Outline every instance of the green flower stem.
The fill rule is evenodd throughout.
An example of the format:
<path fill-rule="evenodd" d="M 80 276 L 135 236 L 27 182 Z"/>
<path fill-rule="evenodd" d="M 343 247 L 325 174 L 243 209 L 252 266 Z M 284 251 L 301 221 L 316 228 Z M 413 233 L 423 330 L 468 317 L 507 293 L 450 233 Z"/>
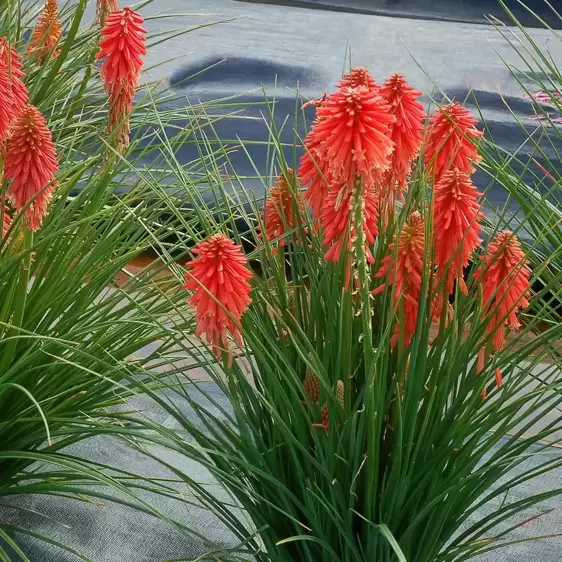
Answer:
<path fill-rule="evenodd" d="M 355 182 L 354 205 L 355 250 L 359 280 L 359 297 L 360 314 L 363 326 L 362 334 L 365 365 L 364 369 L 365 375 L 372 379 L 364 381 L 367 391 L 365 397 L 365 416 L 370 423 L 377 418 L 377 410 L 375 402 L 375 384 L 374 374 L 375 356 L 372 341 L 372 318 L 369 271 L 367 264 L 364 245 L 365 241 L 365 234 L 363 228 L 363 215 L 364 211 L 362 197 L 362 182 L 358 177 Z M 363 516 L 372 521 L 377 508 L 377 487 L 379 479 L 379 433 L 375 427 L 369 426 L 367 430 L 366 489 Z"/>
<path fill-rule="evenodd" d="M 22 327 L 29 283 L 32 255 L 31 249 L 33 245 L 33 232 L 25 227 L 24 234 L 23 253 L 26 254 L 21 263 L 19 279 L 15 295 L 13 319 L 11 323 L 12 327 L 6 336 L 14 338 L 9 340 L 7 344 L 0 363 L 0 378 L 9 369 L 17 347 L 17 338 L 15 337 L 18 332 L 18 328 Z"/>

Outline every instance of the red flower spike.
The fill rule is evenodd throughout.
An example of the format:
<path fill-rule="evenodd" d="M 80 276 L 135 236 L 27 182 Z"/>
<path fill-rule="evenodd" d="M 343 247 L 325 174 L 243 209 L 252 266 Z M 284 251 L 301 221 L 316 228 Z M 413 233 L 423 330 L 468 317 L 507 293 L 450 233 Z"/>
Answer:
<path fill-rule="evenodd" d="M 57 0 L 48 0 L 41 12 L 37 23 L 32 34 L 28 48 L 28 54 L 39 63 L 42 64 L 48 60 L 49 56 L 56 57 L 60 54 L 60 50 L 56 48 L 60 40 L 62 34 L 61 27 L 61 23 L 58 16 L 58 4 Z"/>
<path fill-rule="evenodd" d="M 337 87 L 340 89 L 349 88 L 354 88 L 362 86 L 367 87 L 369 91 L 376 92 L 379 88 L 379 87 L 366 68 L 354 68 L 350 73 L 344 74 L 343 79 L 339 82 Z"/>
<path fill-rule="evenodd" d="M 45 119 L 36 107 L 28 104 L 21 112 L 12 127 L 10 136 L 6 144 L 4 167 L 6 179 L 11 181 L 7 193 L 12 202 L 14 207 L 18 212 L 33 199 L 34 199 L 25 212 L 26 223 L 31 230 L 39 230 L 43 219 L 47 214 L 47 209 L 56 185 L 55 178 L 58 168 L 56 149 Z"/>
<path fill-rule="evenodd" d="M 106 19 L 105 25 L 101 33 L 102 38 L 99 45 L 100 49 L 97 55 L 98 60 L 105 59 L 101 67 L 101 74 L 105 81 L 106 89 L 109 93 L 113 87 L 133 83 L 136 89 L 138 79 L 142 71 L 144 63 L 142 57 L 146 55 L 145 37 L 147 32 L 142 26 L 144 21 L 140 14 L 128 6 L 123 9 L 112 12 Z"/>
<path fill-rule="evenodd" d="M 237 324 L 251 302 L 250 294 L 251 288 L 248 281 L 253 276 L 247 265 L 247 260 L 240 247 L 223 234 L 219 233 L 196 245 L 193 252 L 197 257 L 188 263 L 188 271 L 185 275 L 186 281 L 184 287 L 194 293 L 189 302 L 196 310 L 196 337 L 204 336 L 219 360 L 224 350 L 228 351 L 229 363 L 233 360 L 228 338 L 230 335 L 239 345 L 243 345 L 241 332 Z"/>
<path fill-rule="evenodd" d="M 285 235 L 288 230 L 296 229 L 301 224 L 305 214 L 304 201 L 300 192 L 297 190 L 293 193 L 291 186 L 293 179 L 293 171 L 288 169 L 288 179 L 282 175 L 278 177 L 276 186 L 271 188 L 264 204 L 262 211 L 262 221 L 265 227 L 265 236 L 270 241 L 279 238 L 278 243 L 281 247 L 286 244 Z M 272 253 L 276 253 L 277 249 L 276 247 L 272 249 Z M 260 233 L 259 237 L 263 237 L 263 233 Z"/>
<path fill-rule="evenodd" d="M 474 167 L 481 159 L 473 142 L 483 136 L 483 132 L 475 128 L 477 122 L 469 111 L 456 101 L 448 105 L 443 106 L 431 117 L 428 128 L 425 152 L 425 162 L 434 183 L 438 183 L 445 172 L 455 168 L 470 175 L 474 172 Z"/>
<path fill-rule="evenodd" d="M 404 314 L 404 345 L 408 346 L 416 329 L 424 264 L 425 238 L 425 224 L 419 212 L 415 211 L 408 218 L 398 236 L 397 249 L 395 253 L 396 242 L 389 245 L 390 254 L 383 258 L 381 267 L 375 275 L 376 278 L 388 277 L 386 283 L 374 290 L 373 294 L 380 294 L 385 287 L 394 284 L 394 292 L 395 308 L 402 299 Z M 396 345 L 400 331 L 397 325 L 390 342 L 392 346 Z"/>
<path fill-rule="evenodd" d="M 339 187 L 343 185 L 353 186 L 358 175 L 367 184 L 379 183 L 390 163 L 390 155 L 393 149 L 392 141 L 388 137 L 390 125 L 395 122 L 395 117 L 389 114 L 390 108 L 376 92 L 374 81 L 365 69 L 356 69 L 340 82 L 338 91 L 322 100 L 317 109 L 317 116 L 304 142 L 306 151 L 301 160 L 298 176 L 303 185 L 309 185 L 304 197 L 309 204 L 315 219 L 321 215 L 325 200 L 333 185 Z M 349 84 L 359 84 L 353 88 Z M 367 86 L 359 85 L 366 82 Z"/>
<path fill-rule="evenodd" d="M 105 25 L 105 21 L 109 14 L 117 10 L 118 8 L 118 4 L 117 0 L 97 0 L 96 11 L 96 23 L 103 27 Z"/>
<path fill-rule="evenodd" d="M 22 80 L 24 74 L 22 64 L 18 55 L 14 48 L 10 46 L 6 38 L 0 36 L 0 142 L 4 141 L 11 123 L 19 114 L 26 104 L 28 99 L 28 92 Z"/>
<path fill-rule="evenodd" d="M 348 255 L 353 251 L 352 245 L 356 235 L 355 213 L 354 208 L 358 201 L 362 206 L 362 216 L 363 220 L 362 229 L 365 236 L 365 254 L 370 264 L 375 262 L 369 247 L 375 244 L 375 238 L 378 234 L 377 224 L 378 218 L 378 199 L 373 188 L 359 182 L 353 187 L 343 185 L 339 190 L 333 189 L 328 196 L 322 209 L 321 219 L 324 235 L 323 245 L 331 246 L 324 256 L 324 260 L 338 263 L 343 249 Z"/>
<path fill-rule="evenodd" d="M 389 167 L 393 144 L 389 137 L 389 126 L 395 122 L 395 117 L 389 113 L 390 108 L 380 96 L 363 86 L 355 88 L 344 88 L 331 95 L 318 110 L 318 119 L 314 128 L 315 139 L 319 142 L 314 152 L 322 163 L 321 169 L 330 183 L 353 185 L 357 176 L 368 184 L 380 183 L 384 173 Z"/>
<path fill-rule="evenodd" d="M 448 293 L 452 293 L 456 279 L 464 294 L 468 293 L 463 277 L 463 268 L 469 264 L 470 257 L 481 241 L 479 237 L 481 227 L 478 221 L 483 218 L 479 201 L 481 195 L 473 184 L 469 175 L 456 169 L 452 171 L 444 173 L 441 180 L 435 185 L 433 198 L 434 204 L 434 217 L 433 222 L 434 234 L 435 262 L 441 275 L 446 275 L 445 287 Z"/>
<path fill-rule="evenodd" d="M 390 197 L 389 208 L 392 209 L 395 194 L 399 195 L 397 199 L 404 200 L 403 193 L 407 186 L 406 181 L 411 172 L 411 162 L 418 156 L 423 139 L 424 121 L 426 117 L 423 105 L 416 100 L 423 94 L 408 85 L 404 76 L 394 73 L 379 90 L 379 94 L 391 108 L 390 112 L 396 117 L 396 122 L 390 126 L 390 137 L 395 146 L 391 159 L 391 164 L 381 188 L 381 198 Z"/>
<path fill-rule="evenodd" d="M 129 116 L 132 110 L 134 96 L 143 67 L 143 58 L 146 54 L 146 31 L 142 26 L 144 20 L 137 12 L 127 6 L 122 10 L 114 11 L 106 17 L 104 26 L 101 32 L 102 38 L 99 45 L 100 49 L 97 55 L 98 60 L 104 59 L 100 71 L 105 83 L 104 87 L 109 97 L 109 134 L 119 128 L 115 145 L 122 154 L 129 144 Z"/>
<path fill-rule="evenodd" d="M 493 336 L 493 347 L 496 352 L 502 349 L 505 343 L 505 325 L 516 331 L 520 326 L 517 316 L 518 311 L 528 306 L 529 302 L 527 298 L 530 293 L 530 271 L 527 266 L 527 261 L 516 236 L 511 231 L 504 231 L 499 233 L 489 245 L 487 254 L 483 259 L 483 264 L 474 275 L 481 280 L 483 299 L 483 311 L 488 320 L 486 332 Z"/>
<path fill-rule="evenodd" d="M 322 207 L 329 191 L 328 186 L 329 178 L 324 175 L 328 173 L 327 167 L 322 165 L 323 170 L 319 170 L 321 163 L 317 158 L 316 149 L 320 146 L 320 141 L 316 137 L 313 128 L 306 137 L 304 141 L 305 152 L 301 158 L 300 164 L 297 174 L 302 185 L 309 185 L 303 197 L 307 202 L 312 212 L 313 218 L 319 218 L 321 213 Z"/>

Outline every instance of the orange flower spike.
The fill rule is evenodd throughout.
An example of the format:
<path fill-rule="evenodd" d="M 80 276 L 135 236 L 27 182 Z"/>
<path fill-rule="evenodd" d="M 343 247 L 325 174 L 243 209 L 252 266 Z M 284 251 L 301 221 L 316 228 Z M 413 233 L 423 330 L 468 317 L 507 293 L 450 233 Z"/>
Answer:
<path fill-rule="evenodd" d="M 5 37 L 0 37 L 0 142 L 2 142 L 5 138 L 11 123 L 17 117 L 28 101 L 28 92 L 22 80 L 24 75 L 22 63 L 15 49 L 11 47 Z"/>
<path fill-rule="evenodd" d="M 297 189 L 294 194 L 291 188 L 293 177 L 293 172 L 289 169 L 287 178 L 282 175 L 278 177 L 276 186 L 271 188 L 265 202 L 262 211 L 262 221 L 265 227 L 265 235 L 267 239 L 271 241 L 279 237 L 279 245 L 284 246 L 286 242 L 285 237 L 287 231 L 297 228 L 303 221 L 299 222 L 299 217 L 304 218 L 305 214 L 304 201 L 300 192 Z M 278 248 L 273 248 L 272 252 L 275 253 Z M 264 233 L 260 233 L 261 238 Z"/>
<path fill-rule="evenodd" d="M 233 361 L 228 339 L 229 335 L 240 345 L 242 345 L 242 335 L 238 324 L 251 301 L 249 279 L 253 276 L 247 265 L 247 260 L 240 247 L 223 234 L 219 233 L 196 245 L 193 251 L 196 257 L 188 263 L 188 271 L 185 275 L 186 281 L 184 288 L 194 292 L 189 302 L 196 310 L 196 337 L 204 336 L 217 358 L 221 359 L 223 351 L 228 351 L 229 362 Z"/>
<path fill-rule="evenodd" d="M 434 204 L 434 218 L 433 222 L 435 255 L 435 263 L 439 269 L 441 274 L 446 275 L 445 287 L 448 293 L 452 293 L 456 279 L 464 294 L 468 293 L 463 277 L 463 268 L 469 264 L 470 257 L 481 241 L 479 235 L 481 228 L 479 222 L 483 217 L 479 200 L 482 195 L 473 184 L 469 175 L 456 169 L 452 171 L 444 173 L 441 180 L 435 185 L 433 198 Z"/>
<path fill-rule="evenodd" d="M 441 180 L 444 173 L 455 168 L 468 174 L 473 174 L 475 166 L 481 159 L 473 142 L 482 137 L 484 133 L 475 128 L 477 122 L 469 111 L 456 101 L 448 105 L 440 107 L 430 120 L 427 133 L 425 153 L 425 162 L 429 172 L 435 184 Z"/>
<path fill-rule="evenodd" d="M 481 280 L 483 299 L 483 310 L 488 320 L 486 332 L 493 335 L 493 346 L 495 351 L 502 349 L 505 343 L 505 325 L 516 331 L 521 326 L 517 317 L 518 311 L 529 306 L 528 297 L 530 293 L 530 271 L 527 266 L 528 262 L 517 238 L 512 232 L 507 230 L 499 233 L 489 245 L 487 254 L 483 259 L 483 264 L 474 275 Z"/>
<path fill-rule="evenodd" d="M 117 0 L 97 0 L 96 11 L 96 23 L 103 27 L 105 25 L 105 21 L 109 14 L 117 10 L 118 8 L 118 4 Z"/>
<path fill-rule="evenodd" d="M 396 190 L 399 199 L 403 201 L 403 191 L 406 187 L 406 181 L 411 172 L 411 162 L 418 156 L 423 139 L 424 122 L 426 115 L 422 104 L 418 100 L 422 93 L 408 85 L 404 76 L 394 73 L 379 90 L 379 94 L 391 108 L 390 112 L 396 117 L 396 122 L 390 126 L 390 137 L 395 146 L 391 159 L 391 164 L 385 179 L 381 187 L 381 197 L 388 195 L 393 198 Z"/>
<path fill-rule="evenodd" d="M 109 99 L 109 133 L 120 127 L 116 142 L 117 147 L 122 154 L 129 144 L 129 116 L 132 110 L 135 91 L 138 86 L 140 77 L 143 67 L 143 58 L 146 54 L 146 31 L 142 26 L 144 19 L 133 9 L 127 7 L 122 10 L 115 11 L 108 15 L 101 33 L 102 38 L 99 45 L 100 49 L 97 55 L 98 60 L 104 59 L 100 70 Z"/>
<path fill-rule="evenodd" d="M 11 182 L 8 188 L 7 195 L 11 200 L 16 211 L 21 211 L 33 198 L 33 201 L 25 211 L 26 222 L 30 230 L 37 230 L 41 227 L 42 221 L 48 212 L 48 205 L 52 197 L 55 186 L 55 175 L 58 170 L 56 148 L 45 119 L 36 107 L 28 104 L 21 112 L 12 127 L 11 134 L 6 143 L 4 166 L 5 178 Z"/>
<path fill-rule="evenodd" d="M 393 144 L 389 137 L 389 126 L 395 122 L 395 117 L 389 113 L 390 108 L 381 97 L 364 86 L 355 88 L 345 87 L 331 95 L 318 110 L 318 121 L 314 130 L 315 137 L 320 142 L 315 152 L 328 170 L 326 175 L 332 183 L 353 186 L 358 175 L 367 184 L 379 183 L 384 173 L 389 167 Z"/>
<path fill-rule="evenodd" d="M 49 56 L 56 57 L 60 54 L 60 50 L 56 48 L 60 40 L 62 34 L 61 27 L 61 23 L 58 16 L 58 4 L 57 0 L 48 0 L 41 12 L 37 23 L 32 34 L 28 48 L 28 54 L 39 63 L 42 64 L 48 60 Z"/>
<path fill-rule="evenodd" d="M 394 284 L 394 293 L 395 305 L 397 307 L 401 298 L 403 302 L 404 316 L 404 344 L 408 346 L 416 329 L 424 265 L 425 237 L 425 224 L 419 212 L 415 211 L 408 218 L 398 236 L 397 247 L 395 252 L 396 242 L 389 246 L 390 254 L 383 258 L 381 269 L 375 274 L 375 278 L 387 277 L 387 283 L 374 290 L 372 294 L 379 294 L 388 286 Z M 397 325 L 391 340 L 392 347 L 398 342 L 399 328 Z"/>

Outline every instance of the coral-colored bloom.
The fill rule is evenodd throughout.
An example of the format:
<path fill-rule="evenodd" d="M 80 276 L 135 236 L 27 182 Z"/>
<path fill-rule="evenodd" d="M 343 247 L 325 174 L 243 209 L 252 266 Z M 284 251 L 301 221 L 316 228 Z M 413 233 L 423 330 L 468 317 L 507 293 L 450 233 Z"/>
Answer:
<path fill-rule="evenodd" d="M 467 174 L 456 169 L 450 172 L 446 172 L 434 188 L 434 217 L 433 221 L 435 254 L 435 263 L 438 267 L 439 273 L 446 275 L 445 287 L 450 294 L 453 290 L 456 279 L 462 291 L 467 294 L 467 289 L 463 277 L 463 268 L 468 265 L 471 255 L 481 241 L 479 237 L 481 227 L 478 221 L 483 218 L 479 201 L 481 195 L 476 188 Z"/>
<path fill-rule="evenodd" d="M 321 220 L 324 236 L 323 244 L 330 247 L 325 255 L 325 261 L 339 262 L 342 251 L 348 256 L 352 251 L 353 241 L 357 234 L 355 210 L 357 205 L 361 205 L 362 229 L 365 239 L 365 254 L 368 261 L 374 263 L 372 253 L 369 247 L 375 243 L 375 238 L 378 234 L 377 224 L 378 220 L 378 200 L 373 186 L 362 182 L 357 182 L 354 186 L 343 185 L 339 190 L 333 189 L 327 197 L 322 209 Z M 346 287 L 350 280 L 346 279 Z"/>
<path fill-rule="evenodd" d="M 247 260 L 240 247 L 223 234 L 219 233 L 196 245 L 193 252 L 197 257 L 187 263 L 189 271 L 185 274 L 186 281 L 185 288 L 194 292 L 189 302 L 196 309 L 196 337 L 205 336 L 206 341 L 210 344 L 214 354 L 220 359 L 223 351 L 227 350 L 231 361 L 232 357 L 228 339 L 229 335 L 240 345 L 242 345 L 242 335 L 238 323 L 251 302 L 249 279 L 253 276 L 247 265 Z"/>
<path fill-rule="evenodd" d="M 322 167 L 328 170 L 327 176 L 335 184 L 346 184 L 351 187 L 358 176 L 368 184 L 378 183 L 389 166 L 393 145 L 389 137 L 389 126 L 395 122 L 395 117 L 389 113 L 390 108 L 381 97 L 364 86 L 353 88 L 343 88 L 331 95 L 318 110 L 318 119 L 314 129 L 315 136 L 320 142 L 314 152 L 322 163 Z"/>
<path fill-rule="evenodd" d="M 57 0 L 47 0 L 32 34 L 28 48 L 28 54 L 40 63 L 46 62 L 50 56 L 55 57 L 60 54 L 60 50 L 56 48 L 60 40 L 62 34 L 61 27 L 61 23 L 58 16 L 58 4 Z"/>
<path fill-rule="evenodd" d="M 101 73 L 107 86 L 113 86 L 138 80 L 143 68 L 143 57 L 146 53 L 145 37 L 147 32 L 142 26 L 144 21 L 140 14 L 131 8 L 127 7 L 122 10 L 115 11 L 108 16 L 104 28 L 101 32 L 102 39 L 99 44 L 100 50 L 97 55 L 98 60 L 105 59 L 101 68 Z"/>
<path fill-rule="evenodd" d="M 96 11 L 96 23 L 103 27 L 105 25 L 105 21 L 109 14 L 117 10 L 118 8 L 118 4 L 117 0 L 97 0 Z"/>
<path fill-rule="evenodd" d="M 100 71 L 105 83 L 105 89 L 109 96 L 109 134 L 117 130 L 115 146 L 122 154 L 129 144 L 129 116 L 132 110 L 134 96 L 143 66 L 143 58 L 146 54 L 146 30 L 141 26 L 144 22 L 143 18 L 131 8 L 127 7 L 122 10 L 112 12 L 105 20 L 105 25 L 101 32 L 102 39 L 99 45 L 100 49 L 97 55 L 98 60 L 105 59 Z"/>
<path fill-rule="evenodd" d="M 323 166 L 323 171 L 320 167 L 320 162 L 317 157 L 316 150 L 320 145 L 320 139 L 315 135 L 314 124 L 304 141 L 305 152 L 301 158 L 298 175 L 302 185 L 309 185 L 303 197 L 307 202 L 312 212 L 313 218 L 319 218 L 321 213 L 322 207 L 329 191 L 328 185 L 331 178 L 325 176 L 328 172 L 327 166 Z"/>
<path fill-rule="evenodd" d="M 393 74 L 378 91 L 391 108 L 390 112 L 396 117 L 396 122 L 390 126 L 390 137 L 394 144 L 394 149 L 391 159 L 391 164 L 381 188 L 381 199 L 390 196 L 389 207 L 393 208 L 393 200 L 396 192 L 399 199 L 403 199 L 403 191 L 406 187 L 406 180 L 411 172 L 411 162 L 418 155 L 423 139 L 424 120 L 426 116 L 423 105 L 416 100 L 423 94 L 410 86 L 402 75 Z"/>
<path fill-rule="evenodd" d="M 293 172 L 289 168 L 287 179 L 283 174 L 278 177 L 276 186 L 271 188 L 264 204 L 262 211 L 262 221 L 265 227 L 265 236 L 270 241 L 279 238 L 279 245 L 284 246 L 286 242 L 285 237 L 287 232 L 298 228 L 302 223 L 305 213 L 304 202 L 301 193 L 298 189 L 293 191 L 291 186 L 293 179 Z M 277 251 L 276 247 L 272 249 L 273 254 Z M 263 236 L 262 232 L 259 237 Z"/>
<path fill-rule="evenodd" d="M 443 106 L 431 117 L 427 133 L 425 153 L 425 162 L 434 183 L 439 182 L 445 172 L 456 168 L 461 171 L 470 174 L 474 173 L 474 165 L 481 160 L 473 141 L 482 137 L 484 133 L 475 128 L 477 121 L 467 109 L 456 101 L 448 105 Z"/>
<path fill-rule="evenodd" d="M 396 249 L 396 242 L 389 245 L 390 254 L 383 258 L 380 270 L 375 274 L 376 278 L 388 277 L 386 283 L 374 290 L 372 294 L 377 294 L 383 291 L 385 287 L 394 284 L 394 291 L 395 307 L 399 307 L 400 300 L 402 302 L 404 326 L 404 345 L 408 346 L 416 329 L 424 266 L 425 236 L 425 224 L 419 212 L 415 211 L 408 218 L 399 234 Z M 397 343 L 401 328 L 397 325 L 391 340 L 393 346 Z"/>
<path fill-rule="evenodd" d="M 374 92 L 379 89 L 379 87 L 366 68 L 353 68 L 350 73 L 345 74 L 342 80 L 338 84 L 338 89 L 350 88 L 354 88 L 362 86 L 367 87 L 370 91 Z"/>
<path fill-rule="evenodd" d="M 25 211 L 25 215 L 28 227 L 32 230 L 38 230 L 47 211 L 55 186 L 55 175 L 58 170 L 56 150 L 53 140 L 45 119 L 36 107 L 28 104 L 21 112 L 12 127 L 11 134 L 6 143 L 4 166 L 6 179 L 11 181 L 7 193 L 15 208 L 18 212 L 33 199 L 33 201 Z"/>
<path fill-rule="evenodd" d="M 389 113 L 390 108 L 377 93 L 372 79 L 364 69 L 355 70 L 340 82 L 338 91 L 328 96 L 317 108 L 317 117 L 305 141 L 306 152 L 301 159 L 298 175 L 303 185 L 309 185 L 305 197 L 311 208 L 315 217 L 319 217 L 326 198 L 332 186 L 338 190 L 342 185 L 353 186 L 358 175 L 367 184 L 379 183 L 389 165 L 393 146 L 389 136 L 389 126 L 395 122 L 395 117 Z M 359 85 L 352 88 L 349 83 L 367 83 L 369 86 Z"/>
<path fill-rule="evenodd" d="M 499 351 L 505 345 L 505 325 L 515 330 L 521 327 L 517 317 L 518 311 L 528 306 L 529 302 L 527 298 L 530 293 L 530 271 L 527 266 L 528 262 L 517 238 L 511 231 L 501 231 L 488 246 L 488 251 L 479 270 L 475 273 L 475 277 L 481 279 L 483 300 L 483 311 L 488 321 L 486 332 L 493 335 L 493 344 L 494 350 Z"/>
<path fill-rule="evenodd" d="M 10 46 L 6 38 L 0 36 L 0 142 L 4 141 L 11 123 L 16 118 L 27 102 L 28 98 L 28 92 L 22 80 L 21 80 L 24 75 L 23 68 L 19 56 L 13 47 Z"/>

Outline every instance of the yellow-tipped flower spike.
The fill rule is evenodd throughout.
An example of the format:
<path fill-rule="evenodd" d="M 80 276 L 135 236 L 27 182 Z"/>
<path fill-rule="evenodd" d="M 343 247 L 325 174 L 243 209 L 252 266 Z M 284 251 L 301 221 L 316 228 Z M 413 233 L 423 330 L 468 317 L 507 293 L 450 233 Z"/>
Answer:
<path fill-rule="evenodd" d="M 343 409 L 344 405 L 344 383 L 341 379 L 337 381 L 336 393 L 336 397 L 338 402 L 342 407 Z"/>

